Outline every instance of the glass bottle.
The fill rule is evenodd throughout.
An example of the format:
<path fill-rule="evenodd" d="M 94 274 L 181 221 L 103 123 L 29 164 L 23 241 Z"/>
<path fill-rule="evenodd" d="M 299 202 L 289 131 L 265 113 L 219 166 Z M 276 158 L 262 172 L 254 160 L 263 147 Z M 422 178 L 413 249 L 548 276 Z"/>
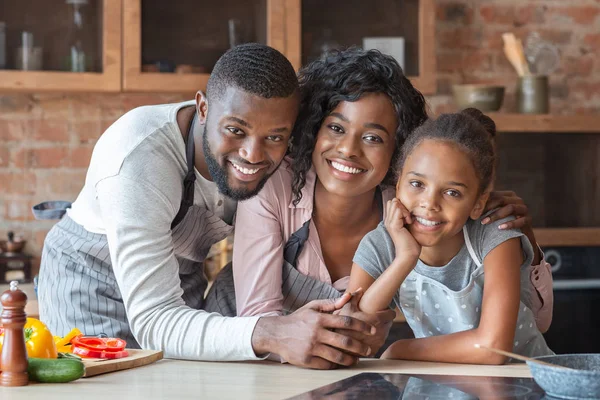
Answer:
<path fill-rule="evenodd" d="M 67 70 L 71 72 L 86 72 L 86 58 L 89 57 L 84 45 L 85 29 L 87 28 L 85 24 L 83 11 L 85 6 L 88 4 L 88 0 L 66 0 L 66 3 L 70 6 L 69 17 L 70 21 L 69 42 L 68 40 Z"/>

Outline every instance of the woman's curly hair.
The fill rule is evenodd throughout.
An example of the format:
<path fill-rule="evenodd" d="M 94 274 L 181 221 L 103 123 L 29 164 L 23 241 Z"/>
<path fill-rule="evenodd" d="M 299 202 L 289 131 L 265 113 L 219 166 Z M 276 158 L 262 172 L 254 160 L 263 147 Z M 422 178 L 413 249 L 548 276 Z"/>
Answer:
<path fill-rule="evenodd" d="M 426 103 L 423 96 L 406 77 L 395 59 L 376 50 L 367 50 L 353 47 L 343 50 L 335 50 L 326 54 L 320 59 L 312 62 L 301 69 L 298 74 L 301 96 L 300 111 L 292 133 L 293 182 L 292 187 L 295 206 L 302 197 L 301 191 L 306 181 L 306 175 L 312 165 L 312 156 L 318 132 L 324 120 L 341 101 L 356 101 L 366 93 L 384 93 L 389 97 L 397 113 L 398 125 L 396 133 L 395 149 L 390 166 L 395 166 L 401 148 L 406 138 L 427 119 Z M 395 174 L 391 168 L 382 183 L 394 185 Z"/>

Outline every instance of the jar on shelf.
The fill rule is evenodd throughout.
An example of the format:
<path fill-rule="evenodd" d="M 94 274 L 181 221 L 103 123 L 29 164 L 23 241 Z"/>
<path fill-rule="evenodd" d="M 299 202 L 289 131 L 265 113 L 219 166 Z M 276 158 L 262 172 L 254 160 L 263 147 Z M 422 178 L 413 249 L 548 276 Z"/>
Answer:
<path fill-rule="evenodd" d="M 91 55 L 88 47 L 87 49 L 85 38 L 87 34 L 85 30 L 89 29 L 84 18 L 84 9 L 88 4 L 88 0 L 65 0 L 69 7 L 69 16 L 70 24 L 68 36 L 67 70 L 71 72 L 85 72 L 90 64 L 90 59 Z"/>

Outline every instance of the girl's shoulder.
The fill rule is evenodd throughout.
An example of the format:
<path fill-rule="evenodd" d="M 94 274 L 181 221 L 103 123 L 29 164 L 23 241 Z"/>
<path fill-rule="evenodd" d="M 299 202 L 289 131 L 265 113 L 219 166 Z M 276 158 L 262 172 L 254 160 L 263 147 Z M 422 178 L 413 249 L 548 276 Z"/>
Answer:
<path fill-rule="evenodd" d="M 465 226 L 466 234 L 469 236 L 464 239 L 470 241 L 473 251 L 481 264 L 488 253 L 501 244 L 508 240 L 515 238 L 521 238 L 524 247 L 531 247 L 526 236 L 518 229 L 499 229 L 500 225 L 515 219 L 513 215 L 484 225 L 480 222 L 492 212 L 480 216 L 477 220 L 470 219 Z"/>

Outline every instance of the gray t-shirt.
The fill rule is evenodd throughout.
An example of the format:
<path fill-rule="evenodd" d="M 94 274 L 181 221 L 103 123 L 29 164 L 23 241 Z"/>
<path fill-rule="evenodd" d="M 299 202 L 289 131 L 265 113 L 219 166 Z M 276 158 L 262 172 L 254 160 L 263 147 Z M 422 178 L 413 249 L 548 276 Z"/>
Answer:
<path fill-rule="evenodd" d="M 463 229 L 465 243 L 458 253 L 447 265 L 436 267 L 429 266 L 419 261 L 403 282 L 394 297 L 394 302 L 402 311 L 416 338 L 420 338 L 449 334 L 472 329 L 479 326 L 482 309 L 485 276 L 483 262 L 487 254 L 503 242 L 513 238 L 520 238 L 524 255 L 521 267 L 520 301 L 513 346 L 514 353 L 532 357 L 553 354 L 536 325 L 531 305 L 532 291 L 529 276 L 531 270 L 530 265 L 533 258 L 533 250 L 526 236 L 517 230 L 499 230 L 499 225 L 513 218 L 508 218 L 486 225 L 481 225 L 480 220 L 469 220 Z M 393 241 L 382 223 L 363 238 L 353 260 L 376 280 L 392 262 L 395 256 Z"/>
<path fill-rule="evenodd" d="M 502 243 L 513 238 L 520 237 L 524 255 L 521 269 L 528 268 L 533 260 L 533 250 L 528 238 L 518 229 L 500 230 L 498 226 L 508 221 L 514 220 L 514 217 L 508 217 L 486 225 L 481 224 L 481 219 L 468 221 L 465 227 L 469 236 L 475 255 L 481 264 L 489 252 Z M 395 257 L 395 247 L 392 239 L 382 221 L 376 229 L 367 234 L 362 240 L 354 257 L 353 261 L 376 280 L 392 262 Z M 447 264 L 443 266 L 428 266 L 419 259 L 415 267 L 415 271 L 440 283 L 453 291 L 458 292 L 467 286 L 472 278 L 472 274 L 479 267 L 471 256 L 465 243 L 454 258 Z M 529 287 L 522 288 L 521 293 L 528 299 L 530 291 Z M 400 306 L 398 292 L 393 300 L 396 305 Z"/>

